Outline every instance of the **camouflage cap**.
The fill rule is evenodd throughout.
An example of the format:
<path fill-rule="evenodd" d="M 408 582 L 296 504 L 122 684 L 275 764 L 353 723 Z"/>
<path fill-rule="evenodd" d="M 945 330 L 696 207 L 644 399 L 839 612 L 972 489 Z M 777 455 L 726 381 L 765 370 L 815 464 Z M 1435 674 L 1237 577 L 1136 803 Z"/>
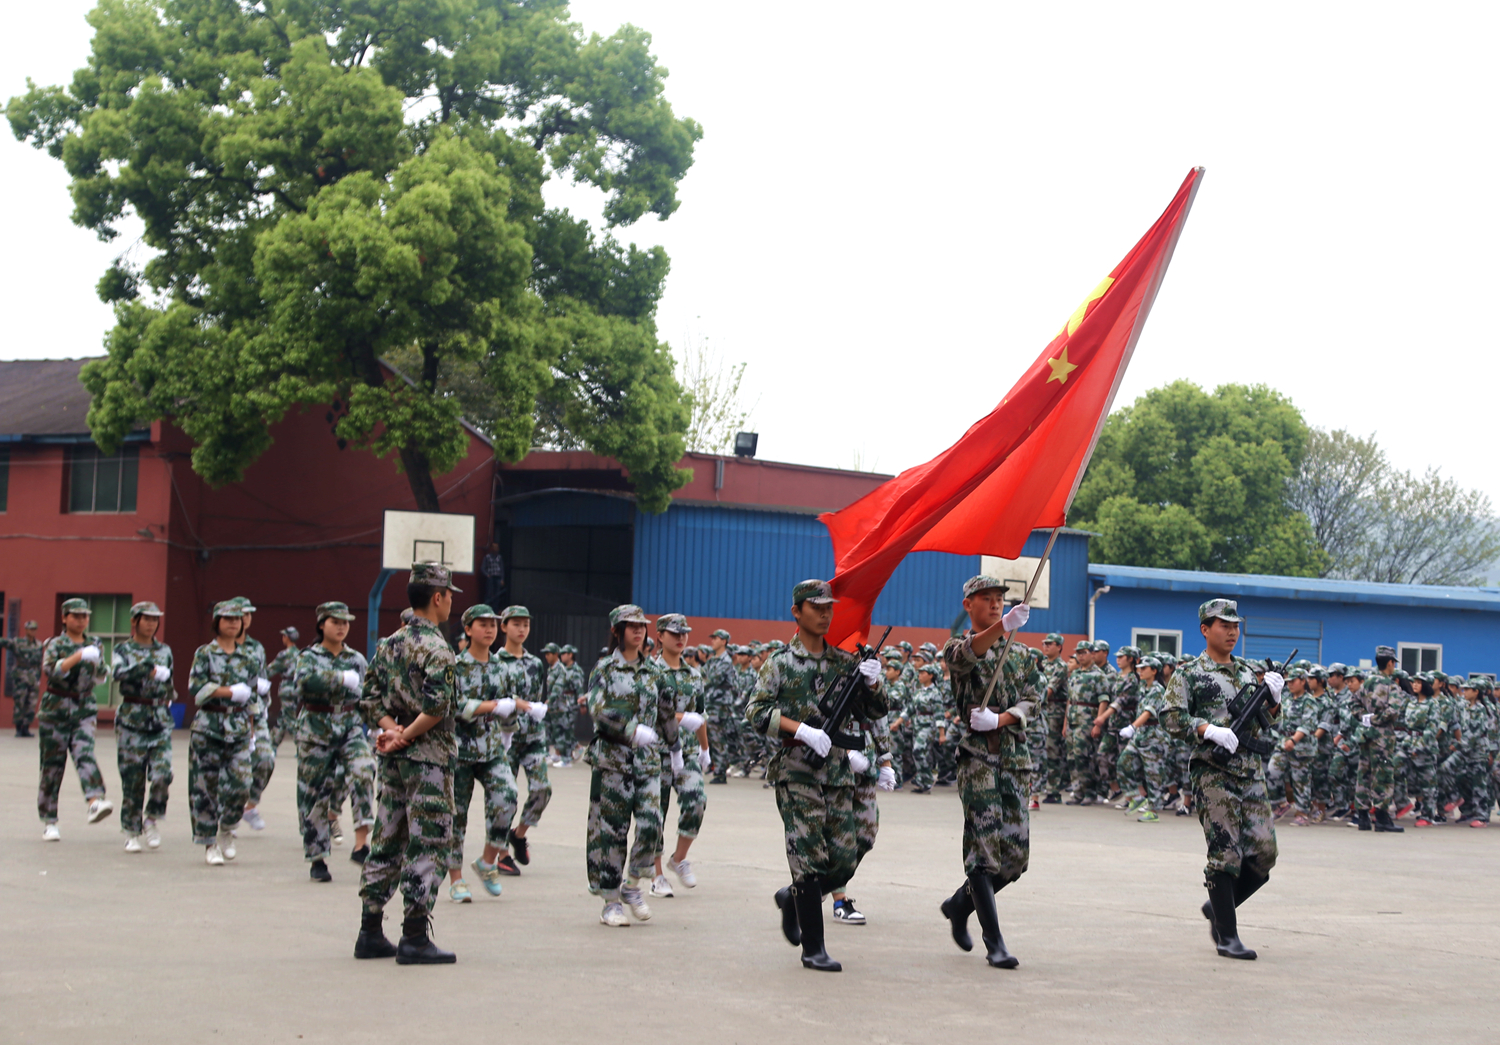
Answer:
<path fill-rule="evenodd" d="M 816 605 L 828 605 L 838 601 L 833 596 L 831 585 L 826 581 L 814 579 L 810 579 L 799 583 L 793 589 L 793 605 L 799 605 L 804 602 L 810 602 Z"/>
<path fill-rule="evenodd" d="M 560 653 L 560 647 L 554 642 L 549 642 L 543 646 L 541 652 L 544 654 L 556 654 Z"/>
<path fill-rule="evenodd" d="M 431 562 L 419 562 L 412 565 L 410 573 L 410 583 L 425 585 L 436 588 L 445 588 L 454 592 L 463 591 L 452 584 L 452 573 L 444 564 Z"/>
<path fill-rule="evenodd" d="M 319 624 L 326 619 L 332 619 L 353 622 L 356 616 L 349 611 L 347 604 L 340 602 L 325 602 L 316 608 L 316 619 Z"/>
<path fill-rule="evenodd" d="M 289 626 L 280 630 L 281 634 L 291 639 L 294 643 L 300 641 L 300 630 L 294 626 Z"/>
<path fill-rule="evenodd" d="M 26 621 L 23 626 L 23 630 L 36 630 L 39 626 L 37 621 L 33 619 Z"/>
<path fill-rule="evenodd" d="M 1005 583 L 995 578 L 981 574 L 970 578 L 963 586 L 963 598 L 966 599 L 982 591 L 1005 588 Z"/>
<path fill-rule="evenodd" d="M 1375 656 L 1377 660 L 1384 657 L 1396 658 L 1397 654 L 1395 649 L 1386 645 L 1378 645 L 1375 650 Z"/>
<path fill-rule="evenodd" d="M 1285 677 L 1287 681 L 1294 680 L 1301 680 L 1305 681 L 1309 674 L 1303 669 L 1294 667 L 1288 670 Z M 1258 674 L 1263 672 L 1257 672 Z"/>
<path fill-rule="evenodd" d="M 525 606 L 516 604 L 508 606 L 500 612 L 499 617 L 503 623 L 511 619 L 530 619 L 531 615 L 529 609 Z"/>
<path fill-rule="evenodd" d="M 1440 670 L 1435 669 L 1428 673 L 1431 679 L 1435 681 L 1446 682 L 1448 677 L 1447 674 Z"/>
<path fill-rule="evenodd" d="M 1162 661 L 1157 655 L 1145 655 L 1139 662 L 1138 667 L 1147 667 L 1159 670 L 1162 666 Z"/>
<path fill-rule="evenodd" d="M 905 659 L 899 650 L 888 650 L 882 654 L 882 659 L 889 661 L 901 662 Z"/>
<path fill-rule="evenodd" d="M 940 673 L 940 670 L 934 662 L 929 661 L 918 665 L 917 669 L 918 673 L 933 675 Z"/>
<path fill-rule="evenodd" d="M 91 610 L 86 599 L 76 597 L 65 600 L 60 607 L 63 614 L 76 613 L 90 614 Z"/>
<path fill-rule="evenodd" d="M 139 616 L 162 616 L 162 611 L 154 602 L 148 601 L 141 601 L 132 605 L 129 612 L 129 616 L 133 618 Z"/>
<path fill-rule="evenodd" d="M 685 635 L 691 633 L 692 629 L 689 625 L 685 616 L 677 613 L 659 615 L 656 624 L 656 628 L 659 633 L 669 632 L 675 634 Z"/>
<path fill-rule="evenodd" d="M 499 615 L 493 608 L 486 604 L 477 604 L 466 609 L 461 616 L 462 624 L 466 626 L 479 619 L 499 619 Z"/>
<path fill-rule="evenodd" d="M 1328 670 L 1320 665 L 1314 665 L 1307 673 L 1309 677 L 1318 679 L 1320 681 L 1327 681 L 1329 674 Z"/>
<path fill-rule="evenodd" d="M 936 653 L 938 648 L 935 643 L 928 641 L 930 642 L 925 642 L 920 646 L 920 650 L 925 653 L 934 654 Z"/>
<path fill-rule="evenodd" d="M 1231 623 L 1242 623 L 1242 618 L 1238 615 L 1237 601 L 1220 598 L 1206 601 L 1200 605 L 1198 612 L 1200 623 L 1206 623 L 1215 618 L 1221 619 Z"/>
<path fill-rule="evenodd" d="M 244 613 L 237 600 L 225 600 L 215 604 L 212 613 L 212 617 L 217 618 L 241 617 Z"/>
<path fill-rule="evenodd" d="M 724 639 L 727 643 L 731 638 L 731 633 L 722 628 L 714 630 L 709 637 L 713 638 Z"/>
<path fill-rule="evenodd" d="M 630 604 L 626 604 L 617 607 L 610 612 L 609 617 L 611 627 L 626 623 L 650 624 L 647 618 L 640 606 Z"/>
<path fill-rule="evenodd" d="M 578 651 L 576 647 L 570 644 L 561 645 L 559 652 L 562 654 L 577 655 Z"/>
<path fill-rule="evenodd" d="M 1126 645 L 1119 648 L 1116 652 L 1116 656 L 1127 656 L 1139 661 L 1143 654 L 1139 647 L 1132 645 Z"/>
<path fill-rule="evenodd" d="M 1064 644 L 1064 636 L 1060 633 L 1053 632 L 1047 634 L 1044 639 L 1044 644 L 1054 644 L 1060 646 Z"/>
<path fill-rule="evenodd" d="M 238 605 L 242 613 L 252 613 L 257 612 L 257 609 L 247 597 L 240 596 L 227 600 Z"/>
<path fill-rule="evenodd" d="M 897 643 L 897 645 L 900 649 L 909 654 L 913 651 L 913 645 L 909 641 L 903 640 Z"/>
<path fill-rule="evenodd" d="M 1340 662 L 1332 662 L 1326 669 L 1329 676 L 1335 675 L 1346 676 L 1348 673 L 1348 666 Z"/>

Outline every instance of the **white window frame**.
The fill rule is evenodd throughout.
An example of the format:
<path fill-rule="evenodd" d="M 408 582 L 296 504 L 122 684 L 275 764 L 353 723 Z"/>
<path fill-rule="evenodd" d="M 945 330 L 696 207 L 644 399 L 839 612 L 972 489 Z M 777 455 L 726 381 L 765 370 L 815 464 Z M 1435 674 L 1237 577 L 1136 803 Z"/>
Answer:
<path fill-rule="evenodd" d="M 1404 666 L 1404 652 L 1410 649 L 1418 652 L 1418 670 L 1442 670 L 1443 645 L 1439 643 L 1397 642 L 1397 666 Z M 1435 650 L 1437 654 L 1437 662 L 1432 669 L 1421 668 L 1421 651 Z"/>
<path fill-rule="evenodd" d="M 1131 644 L 1140 648 L 1139 636 L 1146 634 L 1150 634 L 1154 636 L 1175 636 L 1177 649 L 1174 656 L 1181 656 L 1183 652 L 1182 638 L 1183 634 L 1182 630 L 1162 628 L 1132 628 L 1131 637 Z"/>

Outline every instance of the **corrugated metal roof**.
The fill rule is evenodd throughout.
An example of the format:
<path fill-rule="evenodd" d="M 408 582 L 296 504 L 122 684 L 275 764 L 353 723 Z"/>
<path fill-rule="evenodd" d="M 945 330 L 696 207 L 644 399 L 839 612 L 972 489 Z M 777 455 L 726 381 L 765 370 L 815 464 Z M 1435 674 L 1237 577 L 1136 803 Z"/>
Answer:
<path fill-rule="evenodd" d="M 89 430 L 85 420 L 91 397 L 79 382 L 79 372 L 87 359 L 0 361 L 0 434 L 16 437 L 27 436 L 87 435 Z"/>
<path fill-rule="evenodd" d="M 1218 573 L 1097 564 L 1087 567 L 1090 579 L 1116 587 L 1202 593 L 1227 596 L 1252 596 L 1322 602 L 1410 606 L 1500 612 L 1500 589 L 1487 588 L 1397 584 L 1265 575 L 1222 574 Z"/>

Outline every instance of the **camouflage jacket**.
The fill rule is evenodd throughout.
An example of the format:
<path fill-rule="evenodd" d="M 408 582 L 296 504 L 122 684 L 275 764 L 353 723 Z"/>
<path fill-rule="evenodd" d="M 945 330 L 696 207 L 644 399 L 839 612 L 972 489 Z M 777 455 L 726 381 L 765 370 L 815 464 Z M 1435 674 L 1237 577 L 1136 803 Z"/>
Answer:
<path fill-rule="evenodd" d="M 1136 718 L 1142 713 L 1150 711 L 1150 718 L 1137 729 L 1138 734 L 1148 734 L 1157 733 L 1166 704 L 1166 689 L 1160 682 L 1154 682 L 1148 686 L 1144 685 L 1139 697 Z"/>
<path fill-rule="evenodd" d="M 646 774 L 661 773 L 661 749 L 673 747 L 679 741 L 675 713 L 678 694 L 657 663 L 641 654 L 633 661 L 625 660 L 622 650 L 616 649 L 600 666 L 588 697 L 588 710 L 596 732 L 585 758 L 598 769 Z M 636 748 L 633 743 L 638 725 L 648 726 L 657 733 L 659 743 Z"/>
<path fill-rule="evenodd" d="M 822 654 L 814 656 L 807 651 L 798 633 L 786 648 L 775 652 L 764 662 L 744 715 L 755 731 L 781 746 L 773 752 L 766 779 L 773 784 L 784 781 L 823 786 L 852 786 L 856 781 L 841 748 L 833 747 L 822 767 L 814 767 L 807 758 L 811 751 L 799 743 L 787 744 L 792 738 L 780 730 L 781 716 L 802 723 L 819 714 L 818 701 L 841 673 L 855 670 L 853 653 L 828 645 Z M 861 687 L 854 711 L 856 719 L 872 722 L 889 711 L 883 685 L 873 688 Z"/>
<path fill-rule="evenodd" d="M 888 712 L 886 718 L 888 724 L 910 718 L 912 697 L 903 680 L 899 677 L 894 681 L 886 679 L 884 685 L 887 700 Z"/>
<path fill-rule="evenodd" d="M 437 717 L 442 720 L 407 747 L 385 755 L 433 765 L 450 765 L 457 754 L 453 723 L 456 712 L 454 653 L 437 625 L 417 615 L 381 642 L 374 661 L 366 671 L 363 694 L 358 703 L 367 725 L 377 729 L 383 715 L 404 726 L 414 722 L 420 713 Z"/>
<path fill-rule="evenodd" d="M 1456 747 L 1463 759 L 1473 762 L 1487 760 L 1492 750 L 1492 724 L 1489 709 L 1481 699 L 1471 702 L 1464 700 L 1459 709 L 1455 722 L 1456 732 Z"/>
<path fill-rule="evenodd" d="M 655 662 L 674 694 L 674 713 L 679 714 L 691 711 L 703 715 L 705 704 L 703 675 L 699 668 L 682 662 L 676 670 L 670 667 L 659 656 Z"/>
<path fill-rule="evenodd" d="M 1233 657 L 1228 665 L 1217 664 L 1206 651 L 1197 658 L 1180 664 L 1174 672 L 1167 690 L 1166 704 L 1163 714 L 1163 726 L 1173 738 L 1193 744 L 1190 758 L 1242 778 L 1264 779 L 1263 758 L 1241 747 L 1222 768 L 1211 758 L 1216 745 L 1196 735 L 1199 725 L 1229 726 L 1231 720 L 1227 705 L 1244 686 L 1256 684 L 1253 664 L 1240 657 Z"/>
<path fill-rule="evenodd" d="M 918 731 L 936 728 L 943 724 L 944 715 L 950 706 L 941 690 L 934 683 L 926 686 L 920 686 L 906 698 L 905 716 L 913 731 Z"/>
<path fill-rule="evenodd" d="M 736 695 L 736 706 L 743 707 L 754 690 L 758 676 L 755 670 L 747 666 L 743 668 L 736 667 L 734 671 L 734 688 Z"/>
<path fill-rule="evenodd" d="M 1042 676 L 1025 648 L 1013 645 L 1002 666 L 1000 659 L 1003 641 L 994 642 L 981 658 L 972 648 L 972 631 L 963 636 L 949 639 L 941 653 L 950 668 L 954 694 L 951 730 L 956 732 L 959 749 L 1003 769 L 1026 770 L 1033 766 L 1023 726 L 1017 722 L 986 733 L 974 733 L 969 726 L 970 712 L 979 708 L 992 679 L 999 673 L 987 708 L 1001 714 L 1024 702 L 1030 702 L 1032 716 L 1041 713 Z"/>
<path fill-rule="evenodd" d="M 146 732 L 158 732 L 163 729 L 171 730 L 175 725 L 170 706 L 175 697 L 171 678 L 158 682 L 155 677 L 155 668 L 162 665 L 170 671 L 174 665 L 172 651 L 167 645 L 155 640 L 148 647 L 129 639 L 116 643 L 112 655 L 112 672 L 123 696 L 153 701 L 150 705 L 123 703 L 116 711 L 116 727 Z"/>
<path fill-rule="evenodd" d="M 1065 704 L 1067 699 L 1069 669 L 1065 660 L 1060 657 L 1050 660 L 1043 659 L 1040 669 L 1043 681 L 1045 701 L 1050 704 Z"/>
<path fill-rule="evenodd" d="M 1067 702 L 1071 709 L 1069 713 L 1070 717 L 1081 717 L 1083 708 L 1093 709 L 1087 714 L 1090 719 L 1096 716 L 1098 704 L 1108 702 L 1111 696 L 1113 678 L 1096 668 L 1087 668 L 1070 672 L 1066 679 Z"/>
<path fill-rule="evenodd" d="M 270 679 L 283 675 L 283 685 L 290 685 L 301 650 L 294 646 L 284 647 L 268 665 L 263 673 L 264 677 Z"/>
<path fill-rule="evenodd" d="M 504 666 L 493 652 L 485 662 L 477 661 L 467 649 L 457 657 L 455 675 L 458 710 L 455 727 L 457 758 L 459 762 L 470 763 L 488 762 L 501 756 L 503 750 L 497 717 L 492 714 L 481 714 L 477 711 L 483 703 L 507 697 L 511 681 Z"/>
<path fill-rule="evenodd" d="M 529 702 L 545 703 L 546 665 L 542 659 L 526 650 L 518 657 L 508 652 L 502 644 L 491 651 L 491 657 L 499 662 L 506 678 L 506 689 L 503 695 Z M 515 734 L 522 741 L 531 738 L 545 740 L 544 728 L 524 712 L 518 710 L 510 716 L 498 720 L 502 732 Z"/>
<path fill-rule="evenodd" d="M 711 656 L 702 669 L 705 704 L 710 707 L 729 709 L 737 708 L 739 695 L 735 683 L 735 670 L 731 656 L 727 651 Z"/>
<path fill-rule="evenodd" d="M 1394 677 L 1377 672 L 1370 676 L 1352 703 L 1350 728 L 1354 742 L 1361 745 L 1388 742 L 1400 717 L 1400 699 L 1403 695 Z M 1362 718 L 1366 713 L 1372 715 L 1372 724 L 1367 727 L 1363 725 Z"/>
<path fill-rule="evenodd" d="M 24 634 L 17 636 L 0 638 L 0 650 L 10 651 L 7 660 L 7 671 L 13 685 L 39 685 L 39 681 L 44 645 L 40 640 L 35 640 Z"/>
<path fill-rule="evenodd" d="M 259 710 L 259 699 L 254 693 L 260 667 L 242 646 L 227 654 L 217 642 L 210 642 L 195 650 L 189 676 L 189 691 L 197 708 L 192 724 L 192 731 L 215 739 L 236 742 L 247 738 L 253 730 L 254 720 Z M 235 704 L 229 697 L 213 697 L 215 690 L 222 686 L 232 686 L 239 683 L 248 684 L 252 691 L 251 699 L 243 705 Z"/>
<path fill-rule="evenodd" d="M 96 665 L 81 660 L 69 671 L 60 675 L 55 674 L 56 666 L 79 649 L 89 645 L 99 645 L 97 637 L 85 633 L 81 642 L 74 643 L 64 632 L 46 641 L 43 648 L 42 669 L 49 688 L 55 687 L 71 694 L 83 694 L 91 701 L 94 687 L 108 680 L 110 669 L 108 662 L 102 657 Z M 49 703 L 45 694 L 42 700 L 42 710 L 48 709 Z M 54 694 L 53 706 L 59 702 Z"/>
<path fill-rule="evenodd" d="M 1110 705 L 1118 714 L 1113 718 L 1116 728 L 1133 721 L 1137 714 L 1141 684 L 1140 677 L 1133 672 L 1116 674 L 1112 680 Z"/>
<path fill-rule="evenodd" d="M 1404 724 L 1409 731 L 1413 748 L 1429 754 L 1436 752 L 1438 745 L 1438 735 L 1442 726 L 1439 700 L 1435 698 L 1418 698 L 1408 702 L 1403 716 Z"/>
<path fill-rule="evenodd" d="M 558 701 L 564 701 L 571 707 L 576 707 L 578 697 L 586 692 L 586 681 L 582 667 L 578 664 L 566 665 L 560 662 L 549 671 L 547 698 L 548 705 Z"/>
<path fill-rule="evenodd" d="M 360 691 L 347 688 L 343 682 L 343 672 L 354 670 L 363 682 L 368 668 L 364 656 L 347 643 L 336 656 L 320 642 L 301 651 L 295 663 L 292 685 L 282 689 L 283 713 L 290 707 L 292 713 L 300 716 L 299 736 L 312 740 L 325 740 L 344 735 L 350 727 L 360 722 Z M 333 712 L 307 710 L 307 704 L 336 708 Z"/>
<path fill-rule="evenodd" d="M 1316 754 L 1318 745 L 1314 734 L 1321 716 L 1320 700 L 1308 691 L 1299 696 L 1294 696 L 1289 691 L 1283 694 L 1281 715 L 1277 719 L 1283 739 L 1294 739 L 1295 734 L 1300 731 L 1305 735 L 1300 741 L 1294 741 L 1293 754 L 1304 759 Z"/>

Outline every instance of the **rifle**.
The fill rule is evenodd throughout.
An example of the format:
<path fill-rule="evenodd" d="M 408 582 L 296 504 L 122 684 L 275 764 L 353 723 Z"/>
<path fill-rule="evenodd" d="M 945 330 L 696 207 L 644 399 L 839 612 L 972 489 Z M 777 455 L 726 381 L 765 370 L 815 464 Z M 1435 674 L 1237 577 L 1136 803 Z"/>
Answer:
<path fill-rule="evenodd" d="M 1264 706 L 1272 695 L 1269 687 L 1263 682 L 1244 686 L 1229 703 L 1228 708 L 1231 719 L 1230 727 L 1239 739 L 1238 750 L 1245 750 L 1263 757 L 1273 753 L 1273 745 L 1257 736 L 1263 728 L 1267 730 L 1272 726 Z M 1268 656 L 1265 663 L 1268 671 L 1275 671 L 1284 677 L 1288 666 L 1299 651 L 1294 649 L 1278 669 Z M 1232 755 L 1225 748 L 1215 746 L 1211 756 L 1217 764 L 1226 765 Z"/>
<path fill-rule="evenodd" d="M 878 649 L 883 646 L 892 628 L 888 627 L 877 646 L 859 645 L 856 649 L 856 659 L 848 670 L 837 676 L 818 702 L 818 712 L 806 720 L 808 725 L 821 729 L 828 735 L 835 746 L 849 750 L 862 750 L 866 744 L 863 733 L 847 733 L 843 731 L 854 710 L 854 700 L 865 684 L 857 669 L 859 663 L 877 656 Z M 826 758 L 809 749 L 807 760 L 814 769 L 821 768 L 826 762 Z"/>

